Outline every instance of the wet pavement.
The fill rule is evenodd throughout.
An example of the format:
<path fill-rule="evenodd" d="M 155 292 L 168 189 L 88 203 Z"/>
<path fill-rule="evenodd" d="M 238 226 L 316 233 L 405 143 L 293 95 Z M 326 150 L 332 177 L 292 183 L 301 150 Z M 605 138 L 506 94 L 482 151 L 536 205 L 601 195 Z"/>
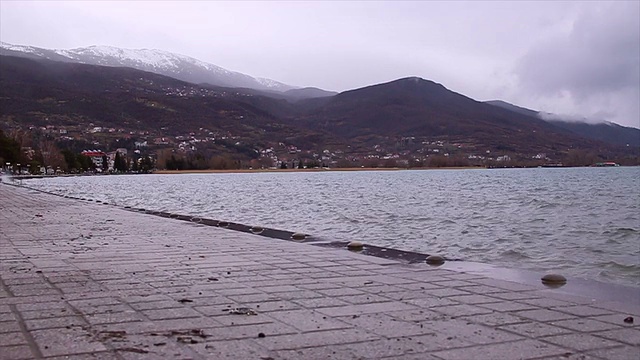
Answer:
<path fill-rule="evenodd" d="M 372 256 L 345 250 L 341 245 L 291 233 L 161 213 L 144 209 L 125 209 L 98 202 L 60 197 L 0 183 L 0 359 L 311 359 L 640 359 L 640 298 L 638 289 L 621 287 L 615 288 L 572 279 L 563 288 L 551 289 L 534 280 L 535 275 L 519 276 L 489 268 L 450 261 L 440 267 L 429 266 L 414 255 L 397 252 L 400 256 Z M 363 252 L 373 255 L 394 251 L 370 247 Z"/>

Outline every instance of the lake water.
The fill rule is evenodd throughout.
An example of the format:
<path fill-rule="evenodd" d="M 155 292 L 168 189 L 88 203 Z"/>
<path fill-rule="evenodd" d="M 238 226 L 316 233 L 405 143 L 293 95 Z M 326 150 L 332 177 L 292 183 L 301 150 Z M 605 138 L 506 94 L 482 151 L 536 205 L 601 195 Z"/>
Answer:
<path fill-rule="evenodd" d="M 25 185 L 65 195 L 84 197 L 116 204 L 177 213 L 306 233 L 332 240 L 357 240 L 377 245 L 508 267 L 540 271 L 556 271 L 566 275 L 636 286 L 640 286 L 640 167 L 609 168 L 377 171 L 345 172 L 261 173 L 69 177 L 27 180 Z"/>

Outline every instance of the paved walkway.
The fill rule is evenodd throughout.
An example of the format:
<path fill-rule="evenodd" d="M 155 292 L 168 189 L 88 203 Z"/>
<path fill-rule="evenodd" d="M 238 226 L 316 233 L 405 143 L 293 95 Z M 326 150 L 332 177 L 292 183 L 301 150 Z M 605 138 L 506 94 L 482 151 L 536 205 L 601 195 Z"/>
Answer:
<path fill-rule="evenodd" d="M 564 295 L 536 284 L 524 285 L 461 272 L 439 269 L 423 264 L 410 265 L 346 251 L 284 241 L 125 210 L 117 207 L 58 197 L 0 183 L 0 359 L 16 359 L 296 359 L 640 359 L 640 299 L 628 299 L 628 303 L 604 302 Z M 251 308 L 256 315 L 236 315 L 228 310 L 236 308 Z M 631 315 L 635 323 L 623 322 Z"/>

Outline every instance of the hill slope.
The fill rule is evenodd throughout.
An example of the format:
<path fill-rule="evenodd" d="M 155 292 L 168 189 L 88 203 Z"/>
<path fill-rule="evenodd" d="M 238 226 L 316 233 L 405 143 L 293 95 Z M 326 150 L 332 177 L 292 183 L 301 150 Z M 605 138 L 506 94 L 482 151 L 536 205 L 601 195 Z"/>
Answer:
<path fill-rule="evenodd" d="M 540 118 L 560 128 L 567 130 L 574 134 L 587 138 L 605 142 L 610 144 L 623 146 L 640 147 L 640 129 L 630 127 L 626 127 L 609 122 L 593 123 L 574 121 L 567 121 L 546 119 L 537 111 L 516 106 L 503 101 L 495 100 L 497 101 L 488 101 L 485 103 L 533 117 Z"/>
<path fill-rule="evenodd" d="M 73 62 L 95 65 L 118 67 L 128 67 L 172 77 L 181 80 L 197 84 L 206 83 L 219 86 L 232 87 L 239 87 L 282 92 L 296 88 L 271 79 L 255 78 L 238 72 L 230 71 L 215 65 L 186 56 L 159 50 L 147 49 L 125 49 L 107 46 L 95 46 L 66 50 L 53 50 L 27 46 L 12 45 L 7 43 L 0 43 L 0 55 L 47 59 L 56 61 Z"/>
<path fill-rule="evenodd" d="M 74 127 L 85 129 L 92 126 L 123 128 L 129 131 L 146 131 L 157 136 L 180 135 L 203 128 L 218 134 L 230 134 L 257 142 L 267 139 L 278 142 L 290 136 L 315 135 L 310 132 L 282 123 L 266 109 L 273 108 L 288 108 L 289 102 L 239 92 L 235 89 L 202 87 L 168 77 L 134 69 L 109 67 L 0 56 L 0 124 L 5 128 L 48 125 Z"/>
<path fill-rule="evenodd" d="M 445 139 L 474 146 L 478 149 L 496 149 L 524 153 L 547 152 L 561 152 L 574 147 L 599 147 L 603 144 L 581 138 L 537 118 L 517 113 L 479 102 L 449 90 L 440 84 L 414 77 L 412 77 L 341 93 L 331 98 L 323 99 L 312 104 L 301 121 L 310 128 L 324 131 L 348 138 L 367 137 L 375 139 L 385 136 L 408 137 L 420 137 L 432 139 Z"/>

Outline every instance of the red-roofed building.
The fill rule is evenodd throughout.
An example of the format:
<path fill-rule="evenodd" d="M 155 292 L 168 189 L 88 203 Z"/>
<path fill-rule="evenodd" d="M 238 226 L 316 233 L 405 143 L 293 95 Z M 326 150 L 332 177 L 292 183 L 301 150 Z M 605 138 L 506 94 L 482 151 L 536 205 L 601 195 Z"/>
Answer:
<path fill-rule="evenodd" d="M 85 150 L 80 153 L 81 154 L 90 158 L 98 170 L 99 169 L 103 169 L 103 157 L 107 154 L 99 150 Z"/>

